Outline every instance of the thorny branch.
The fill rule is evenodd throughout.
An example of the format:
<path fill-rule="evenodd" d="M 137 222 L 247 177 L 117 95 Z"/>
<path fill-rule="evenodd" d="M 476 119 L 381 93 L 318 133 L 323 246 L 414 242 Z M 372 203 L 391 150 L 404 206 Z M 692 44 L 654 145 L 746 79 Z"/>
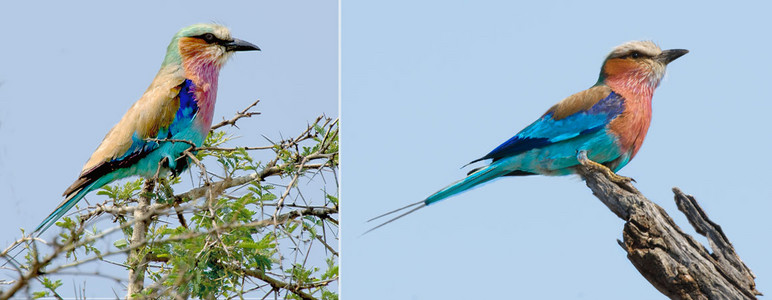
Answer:
<path fill-rule="evenodd" d="M 248 118 L 261 113 L 259 112 L 250 112 L 249 110 L 256 106 L 261 100 L 258 99 L 243 110 L 237 113 L 232 119 L 228 120 L 224 120 L 218 123 L 211 126 L 211 132 L 221 127 L 226 125 L 230 125 L 235 127 L 238 120 L 242 118 Z"/>
<path fill-rule="evenodd" d="M 190 279 L 181 269 L 173 281 L 168 272 L 154 283 L 144 288 L 144 275 L 149 262 L 169 264 L 169 257 L 161 257 L 148 250 L 150 246 L 185 241 L 204 236 L 208 242 L 200 254 L 216 246 L 227 253 L 232 246 L 224 243 L 223 234 L 242 228 L 256 229 L 272 226 L 281 226 L 283 234 L 296 244 L 287 226 L 291 223 L 300 223 L 303 218 L 314 217 L 321 221 L 322 235 L 311 234 L 311 240 L 321 243 L 328 252 L 337 258 L 338 254 L 332 245 L 337 243 L 327 243 L 326 223 L 337 227 L 337 220 L 332 216 L 338 213 L 337 205 L 320 206 L 291 204 L 285 205 L 285 201 L 303 173 L 310 171 L 334 170 L 337 166 L 337 152 L 329 152 L 333 140 L 337 140 L 337 121 L 320 116 L 297 137 L 268 146 L 231 148 L 215 147 L 192 148 L 185 153 L 201 172 L 203 185 L 175 195 L 167 189 L 163 191 L 171 201 L 151 203 L 149 195 L 154 191 L 153 180 L 146 181 L 137 205 L 133 206 L 107 201 L 86 208 L 68 234 L 63 234 L 62 244 L 54 244 L 53 252 L 43 257 L 35 250 L 28 267 L 15 269 L 18 275 L 15 280 L 5 281 L 12 286 L 2 291 L 0 300 L 12 297 L 38 276 L 59 273 L 68 269 L 118 254 L 130 253 L 128 264 L 130 270 L 128 291 L 130 295 L 145 295 L 140 297 L 154 298 L 163 295 L 174 298 L 183 299 L 189 297 L 188 290 L 175 289 Z M 236 199 L 240 198 L 226 194 L 227 190 L 236 190 L 275 176 L 292 178 L 274 204 L 267 202 L 262 206 L 276 208 L 270 217 L 241 223 L 237 222 L 229 223 L 219 219 L 215 210 L 217 198 Z M 226 176 L 216 181 L 211 179 L 204 164 L 193 154 L 200 151 L 232 152 L 241 150 L 274 150 L 278 155 L 253 172 L 235 177 Z M 182 213 L 201 215 L 211 220 L 210 225 L 206 230 L 190 230 L 160 238 L 145 237 L 143 233 L 152 231 L 150 227 L 164 216 L 177 215 L 184 224 Z M 124 231 L 128 228 L 132 228 L 133 235 L 125 247 L 54 266 L 52 262 L 65 254 L 90 245 L 117 231 Z M 316 299 L 311 295 L 321 287 L 337 281 L 337 277 L 319 281 L 314 285 L 292 283 L 295 277 L 280 275 L 291 280 L 286 282 L 268 276 L 263 271 L 237 267 L 244 274 L 267 283 L 273 293 L 287 291 L 303 299 Z M 121 221 L 121 225 L 98 233 L 84 236 L 88 221 L 106 213 L 115 216 L 115 220 Z M 258 99 L 232 118 L 213 125 L 212 130 L 228 125 L 235 126 L 238 120 L 260 114 L 248 111 L 258 104 Z M 320 139 L 316 151 L 300 156 L 299 145 L 311 139 Z M 34 251 L 40 242 L 28 237 L 24 237 L 14 244 L 23 244 Z M 190 142 L 182 140 L 152 139 L 156 142 Z M 312 132 L 316 128 L 323 128 L 327 131 L 320 135 Z M 9 248 L 0 253 L 0 258 L 7 258 Z M 174 282 L 173 287 L 162 285 L 167 279 Z M 204 198 L 203 206 L 197 205 L 195 200 Z M 293 208 L 285 213 L 280 212 L 283 207 Z M 162 180 L 156 188 L 162 190 L 164 184 Z M 294 153 L 288 159 L 285 153 Z M 249 290 L 259 290 L 259 286 Z M 132 219 L 125 218 L 134 215 Z"/>

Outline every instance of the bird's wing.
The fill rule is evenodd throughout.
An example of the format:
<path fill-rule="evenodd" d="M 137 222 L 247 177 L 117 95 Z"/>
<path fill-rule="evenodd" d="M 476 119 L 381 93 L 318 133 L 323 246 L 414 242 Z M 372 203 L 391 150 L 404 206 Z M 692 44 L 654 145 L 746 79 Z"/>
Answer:
<path fill-rule="evenodd" d="M 182 117 L 188 117 L 198 111 L 190 91 L 192 83 L 184 78 L 163 80 L 157 78 L 143 96 L 127 112 L 119 122 L 110 130 L 84 167 L 78 179 L 63 193 L 65 197 L 81 190 L 105 175 L 117 170 L 131 165 L 151 152 L 160 145 L 156 142 L 147 140 L 151 138 L 163 139 L 172 137 L 173 133 L 174 123 Z"/>
<path fill-rule="evenodd" d="M 624 111 L 624 98 L 612 91 L 608 86 L 599 85 L 573 95 L 563 100 L 548 110 L 543 116 L 483 157 L 471 162 L 471 163 L 491 158 L 494 161 L 522 153 L 532 149 L 543 147 L 582 135 L 592 133 L 604 127 L 614 118 Z"/>
<path fill-rule="evenodd" d="M 530 150 L 598 131 L 623 112 L 624 108 L 624 99 L 605 85 L 600 85 L 578 93 L 563 100 L 548 110 L 543 116 L 533 123 L 483 157 L 472 162 L 488 159 L 497 160 L 519 154 Z M 501 176 L 532 175 L 528 172 L 503 168 L 501 164 L 492 164 L 472 170 L 466 177 L 431 195 L 424 200 L 414 203 L 371 219 L 367 222 L 395 214 L 409 208 L 411 209 L 365 232 L 369 232 L 427 206 Z"/>

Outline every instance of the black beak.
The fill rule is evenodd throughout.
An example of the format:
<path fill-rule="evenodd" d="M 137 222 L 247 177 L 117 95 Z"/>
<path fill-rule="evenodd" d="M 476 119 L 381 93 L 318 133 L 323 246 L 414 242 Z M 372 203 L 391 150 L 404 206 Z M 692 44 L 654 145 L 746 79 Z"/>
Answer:
<path fill-rule="evenodd" d="M 669 49 L 671 50 L 666 50 L 662 52 L 658 55 L 657 54 L 656 59 L 664 63 L 664 64 L 668 64 L 678 58 L 688 53 L 689 51 L 685 49 Z"/>
<path fill-rule="evenodd" d="M 234 38 L 233 41 L 226 42 L 222 45 L 226 47 L 226 51 L 250 51 L 255 50 L 260 51 L 261 49 L 257 46 L 249 42 Z"/>

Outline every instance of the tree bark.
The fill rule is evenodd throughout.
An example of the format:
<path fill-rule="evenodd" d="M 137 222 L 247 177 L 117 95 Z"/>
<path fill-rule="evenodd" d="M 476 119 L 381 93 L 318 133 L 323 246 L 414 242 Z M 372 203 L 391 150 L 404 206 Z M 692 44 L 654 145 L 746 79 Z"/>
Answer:
<path fill-rule="evenodd" d="M 618 184 L 609 180 L 603 173 L 580 166 L 579 171 L 594 195 L 622 220 L 626 221 L 623 231 L 623 241 L 617 241 L 627 253 L 628 259 L 649 282 L 662 293 L 672 299 L 756 299 L 756 295 L 763 295 L 755 289 L 754 275 L 735 252 L 733 247 L 719 225 L 711 221 L 699 205 L 694 197 L 685 194 L 677 188 L 673 188 L 676 204 L 699 234 L 707 237 L 713 252 L 712 254 L 699 242 L 678 227 L 664 209 L 647 199 L 631 184 Z"/>
<path fill-rule="evenodd" d="M 149 211 L 151 196 L 153 192 L 155 183 L 154 179 L 146 179 L 142 190 L 138 198 L 137 208 L 134 211 L 134 217 L 135 221 L 130 244 L 133 247 L 145 242 L 147 232 L 150 221 Z M 145 247 L 135 247 L 129 254 L 128 262 L 129 264 L 129 282 L 127 290 L 127 299 L 131 299 L 133 295 L 142 291 L 144 287 L 144 274 L 146 270 L 148 262 L 146 255 Z"/>

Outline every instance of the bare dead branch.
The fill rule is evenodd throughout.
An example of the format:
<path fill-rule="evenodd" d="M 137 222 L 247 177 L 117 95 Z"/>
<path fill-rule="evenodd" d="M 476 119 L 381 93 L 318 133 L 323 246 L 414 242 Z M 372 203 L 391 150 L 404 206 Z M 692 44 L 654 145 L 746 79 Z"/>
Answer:
<path fill-rule="evenodd" d="M 695 199 L 674 188 L 676 203 L 689 220 L 698 233 L 706 236 L 710 242 L 713 254 L 691 236 L 682 231 L 662 208 L 646 198 L 629 182 L 621 186 L 610 181 L 602 172 L 585 168 L 580 166 L 579 170 L 595 196 L 620 218 L 626 221 L 623 232 L 624 242 L 618 241 L 628 254 L 628 258 L 644 277 L 663 294 L 673 299 L 753 299 L 762 294 L 755 289 L 754 275 L 741 260 L 718 225 L 708 219 L 706 213 L 700 208 Z"/>

